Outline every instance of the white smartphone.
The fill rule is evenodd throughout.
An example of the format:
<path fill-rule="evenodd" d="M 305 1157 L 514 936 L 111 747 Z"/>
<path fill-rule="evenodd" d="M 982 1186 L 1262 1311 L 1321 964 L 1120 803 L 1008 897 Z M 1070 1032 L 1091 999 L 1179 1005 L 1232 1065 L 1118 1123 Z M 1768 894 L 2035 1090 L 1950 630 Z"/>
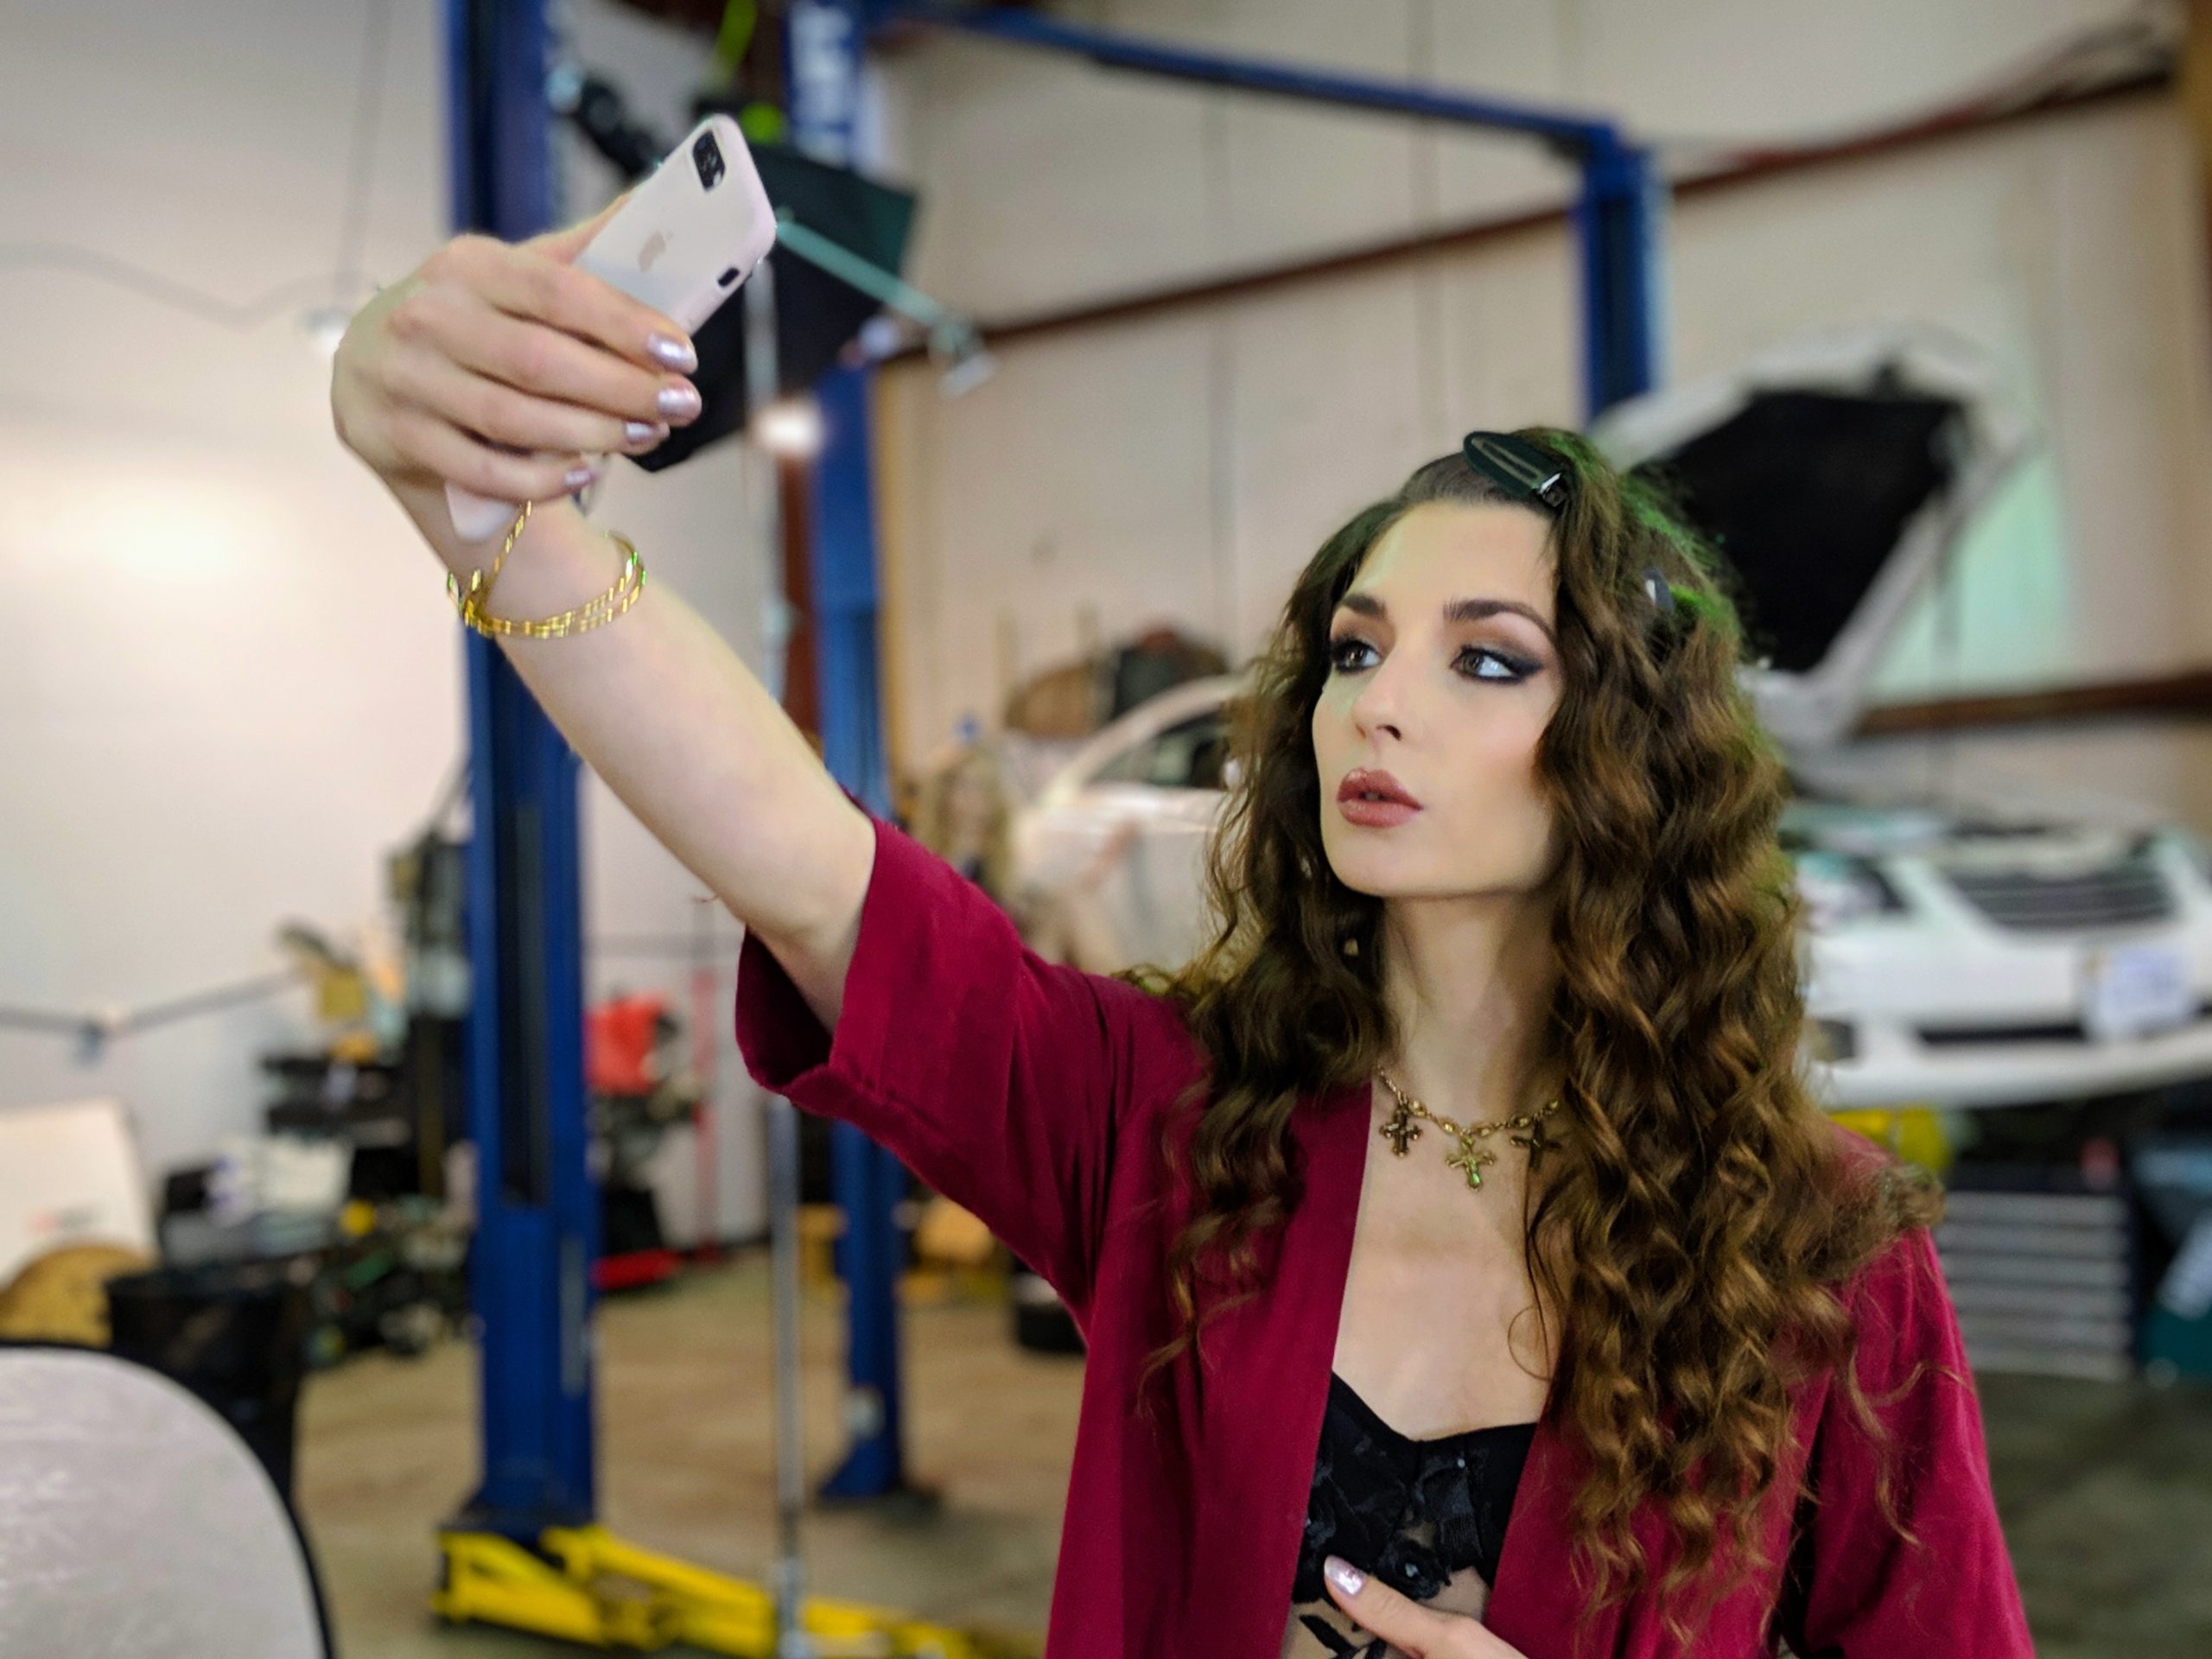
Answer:
<path fill-rule="evenodd" d="M 704 119 L 639 185 L 576 258 L 576 265 L 670 316 L 688 332 L 696 331 L 747 279 L 775 243 L 774 213 L 738 125 L 719 113 Z M 493 501 L 448 484 L 447 502 L 455 531 L 466 542 L 481 542 L 504 531 L 518 512 L 518 504 Z"/>

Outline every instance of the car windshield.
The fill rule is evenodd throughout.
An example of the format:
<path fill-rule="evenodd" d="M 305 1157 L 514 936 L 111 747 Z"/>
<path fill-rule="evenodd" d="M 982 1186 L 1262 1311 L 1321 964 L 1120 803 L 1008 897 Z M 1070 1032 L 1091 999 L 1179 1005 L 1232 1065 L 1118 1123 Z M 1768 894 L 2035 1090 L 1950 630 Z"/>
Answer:
<path fill-rule="evenodd" d="M 1224 768 L 1229 752 L 1226 717 L 1223 709 L 1211 709 L 1177 723 L 1139 742 L 1109 761 L 1096 774 L 1096 781 L 1144 784 L 1158 787 L 1217 791 L 1224 787 Z"/>

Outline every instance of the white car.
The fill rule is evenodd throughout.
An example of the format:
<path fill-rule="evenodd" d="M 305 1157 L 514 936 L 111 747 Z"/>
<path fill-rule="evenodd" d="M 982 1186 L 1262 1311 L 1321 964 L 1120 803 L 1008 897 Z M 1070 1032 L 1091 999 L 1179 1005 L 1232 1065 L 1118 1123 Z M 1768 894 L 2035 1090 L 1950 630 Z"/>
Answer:
<path fill-rule="evenodd" d="M 1977 804 L 1881 802 L 1852 782 L 1843 741 L 1858 720 L 1875 663 L 1912 599 L 1995 484 L 2034 443 L 2027 423 L 2005 410 L 1986 370 L 1948 342 L 1898 329 L 1834 337 L 1766 357 L 1726 381 L 1648 397 L 1614 413 L 1595 435 L 1620 463 L 1665 459 L 1700 528 L 1719 531 L 1769 655 L 1745 674 L 1764 719 L 1789 758 L 1796 791 L 1781 826 L 1806 905 L 1807 1002 L 1828 1057 L 1816 1077 L 1831 1106 L 1986 1106 L 2087 1097 L 2212 1076 L 2212 855 L 2171 827 L 2119 829 Z M 1201 860 L 1226 798 L 1226 709 L 1242 681 L 1229 676 L 1179 686 L 1116 721 L 1079 751 L 1021 816 L 1016 842 L 1025 874 L 1050 885 L 1077 870 L 1126 823 L 1139 831 L 1098 898 L 1128 960 L 1178 965 L 1204 944 Z"/>

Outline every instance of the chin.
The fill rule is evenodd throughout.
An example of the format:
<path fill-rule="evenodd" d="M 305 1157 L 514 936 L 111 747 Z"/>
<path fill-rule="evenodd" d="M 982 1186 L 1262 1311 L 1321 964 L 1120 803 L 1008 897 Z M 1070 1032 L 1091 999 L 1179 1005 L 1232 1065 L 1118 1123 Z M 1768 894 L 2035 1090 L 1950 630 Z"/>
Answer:
<path fill-rule="evenodd" d="M 1430 885 L 1421 880 L 1421 861 L 1402 853 L 1378 846 L 1347 845 L 1349 838 L 1324 834 L 1324 849 L 1331 870 L 1339 882 L 1353 891 L 1378 899 L 1414 895 Z"/>
<path fill-rule="evenodd" d="M 1548 883 L 1543 861 L 1506 854 L 1494 860 L 1471 863 L 1461 849 L 1459 858 L 1439 860 L 1412 842 L 1389 843 L 1389 832 L 1366 834 L 1352 830 L 1341 833 L 1324 829 L 1323 845 L 1329 867 L 1338 880 L 1351 891 L 1378 899 L 1466 897 L 1480 894 L 1535 893 Z"/>

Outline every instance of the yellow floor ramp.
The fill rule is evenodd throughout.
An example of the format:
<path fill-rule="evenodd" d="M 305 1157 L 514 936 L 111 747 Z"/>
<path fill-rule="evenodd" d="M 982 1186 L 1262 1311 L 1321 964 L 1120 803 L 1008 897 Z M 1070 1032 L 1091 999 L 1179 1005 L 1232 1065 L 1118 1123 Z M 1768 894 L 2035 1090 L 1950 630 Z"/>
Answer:
<path fill-rule="evenodd" d="M 444 1581 L 432 1599 L 435 1613 L 453 1623 L 476 1622 L 524 1630 L 600 1648 L 652 1651 L 677 1646 L 755 1659 L 775 1659 L 774 1600 L 764 1588 L 627 1544 L 601 1527 L 548 1529 L 534 1552 L 497 1535 L 450 1530 L 441 1533 Z M 1041 1644 L 1023 1637 L 929 1624 L 874 1606 L 811 1599 L 804 1605 L 804 1625 L 820 1659 L 1034 1659 Z"/>

